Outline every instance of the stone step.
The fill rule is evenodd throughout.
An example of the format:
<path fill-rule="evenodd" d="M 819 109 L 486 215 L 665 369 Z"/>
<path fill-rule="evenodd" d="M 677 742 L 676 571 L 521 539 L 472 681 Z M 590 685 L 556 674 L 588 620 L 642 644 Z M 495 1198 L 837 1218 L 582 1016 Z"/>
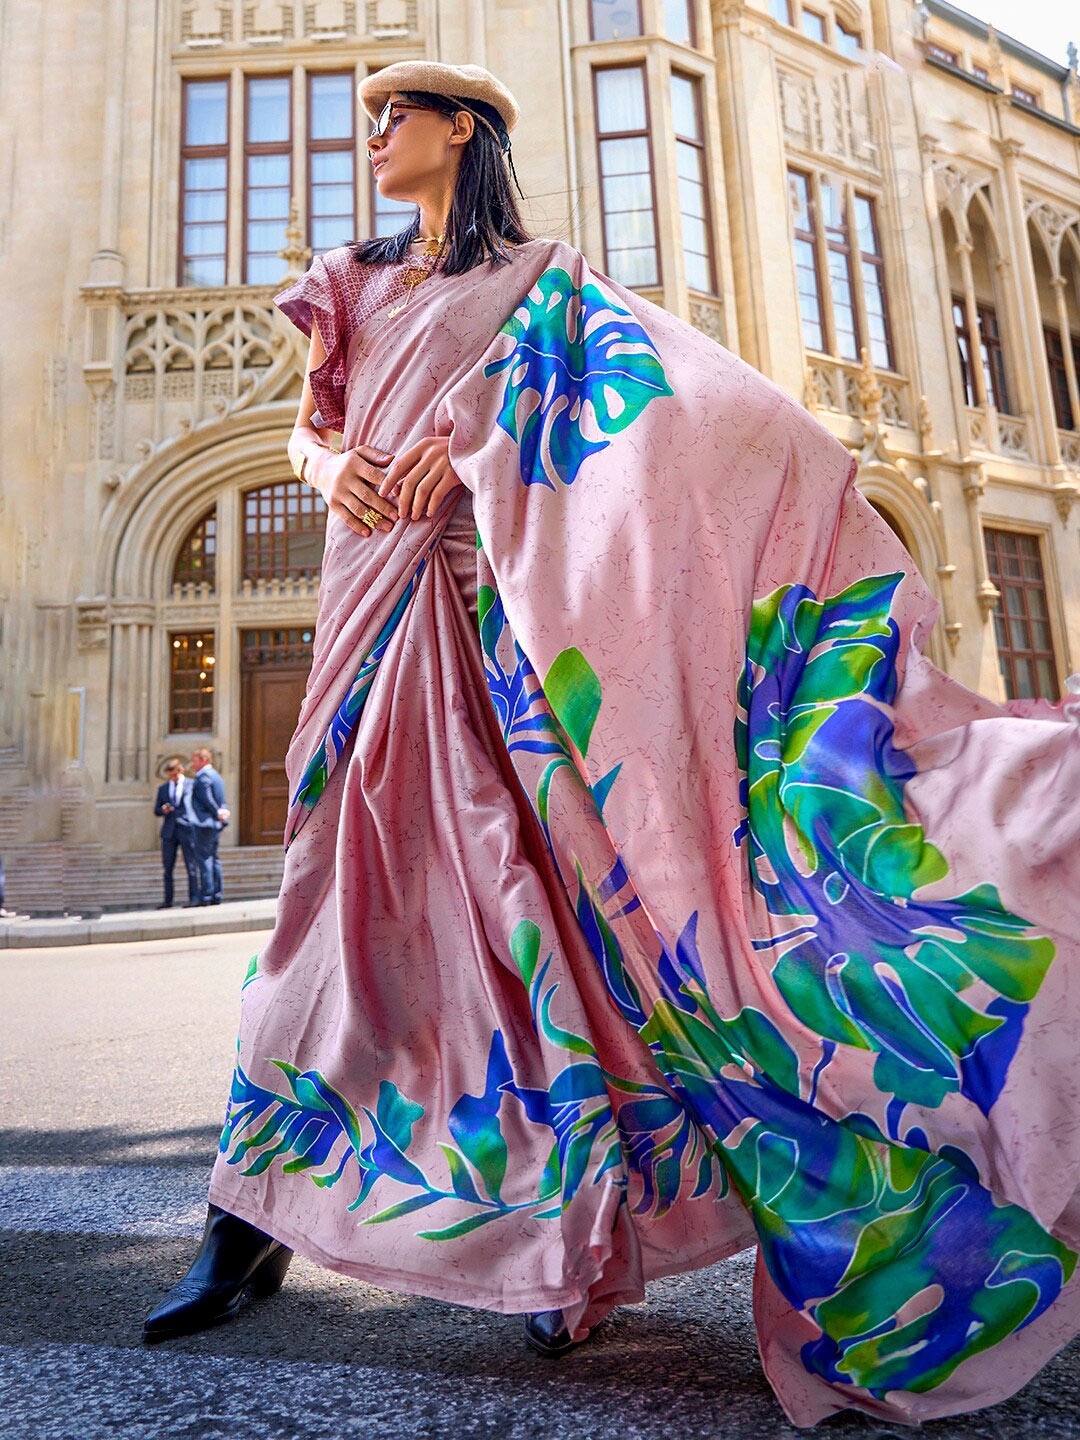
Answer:
<path fill-rule="evenodd" d="M 159 850 L 110 856 L 99 846 L 72 848 L 57 843 L 22 847 L 12 853 L 7 863 L 6 908 L 29 914 L 80 913 L 85 910 L 128 910 L 159 905 L 162 892 L 161 858 Z M 224 894 L 232 900 L 274 897 L 280 887 L 284 856 L 280 846 L 228 848 L 221 851 Z M 187 890 L 182 861 L 178 856 L 174 877 L 177 896 L 182 904 Z"/>
<path fill-rule="evenodd" d="M 33 805 L 40 800 L 40 795 L 27 783 L 14 785 L 0 791 L 0 855 L 6 858 L 15 851 L 24 848 L 27 831 L 27 818 Z"/>

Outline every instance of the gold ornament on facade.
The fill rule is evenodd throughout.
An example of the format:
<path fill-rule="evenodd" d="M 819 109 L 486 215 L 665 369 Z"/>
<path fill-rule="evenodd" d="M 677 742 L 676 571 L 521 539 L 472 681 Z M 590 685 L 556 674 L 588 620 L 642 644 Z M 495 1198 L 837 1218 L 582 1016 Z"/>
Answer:
<path fill-rule="evenodd" d="M 299 204 L 293 197 L 290 201 L 289 222 L 285 229 L 286 244 L 278 253 L 279 257 L 285 261 L 288 268 L 282 279 L 282 283 L 290 282 L 302 276 L 312 255 L 312 249 L 303 245 L 304 232 L 299 219 Z"/>

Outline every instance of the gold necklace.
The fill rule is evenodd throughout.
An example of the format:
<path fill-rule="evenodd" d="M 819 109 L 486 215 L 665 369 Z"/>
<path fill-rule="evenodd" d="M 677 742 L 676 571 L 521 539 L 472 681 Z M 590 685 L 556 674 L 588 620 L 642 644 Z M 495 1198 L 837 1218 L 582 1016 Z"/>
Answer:
<path fill-rule="evenodd" d="M 406 298 L 402 303 L 391 308 L 388 312 L 388 317 L 393 318 L 404 310 L 409 304 L 416 288 L 434 274 L 434 264 L 424 264 L 410 259 L 401 275 L 401 282 L 406 292 Z M 424 240 L 425 248 L 419 260 L 434 260 L 440 252 L 444 237 L 429 237 Z"/>

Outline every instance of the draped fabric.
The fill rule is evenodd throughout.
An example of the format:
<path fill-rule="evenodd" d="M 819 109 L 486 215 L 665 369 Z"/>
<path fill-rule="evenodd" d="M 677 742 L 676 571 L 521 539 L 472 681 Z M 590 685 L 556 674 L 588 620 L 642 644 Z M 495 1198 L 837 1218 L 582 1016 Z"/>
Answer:
<path fill-rule="evenodd" d="M 935 611 L 910 558 L 853 487 L 852 457 L 802 409 L 728 352 L 590 269 L 577 251 L 542 240 L 519 247 L 508 266 L 426 281 L 404 312 L 369 316 L 350 338 L 344 441 L 395 451 L 426 434 L 446 434 L 465 491 L 436 516 L 363 541 L 330 519 L 311 683 L 288 760 L 295 793 L 277 928 L 244 987 L 238 1060 L 210 1198 L 327 1265 L 390 1287 L 506 1311 L 562 1308 L 578 1333 L 658 1277 L 758 1245 L 754 1310 L 764 1368 L 789 1418 L 803 1426 L 845 1406 L 908 1422 L 987 1405 L 1011 1393 L 1080 1328 L 1080 1085 L 1077 1081 L 1080 730 L 1065 706 L 1019 716 L 952 683 L 918 653 Z M 283 302 L 307 329 L 302 280 Z"/>

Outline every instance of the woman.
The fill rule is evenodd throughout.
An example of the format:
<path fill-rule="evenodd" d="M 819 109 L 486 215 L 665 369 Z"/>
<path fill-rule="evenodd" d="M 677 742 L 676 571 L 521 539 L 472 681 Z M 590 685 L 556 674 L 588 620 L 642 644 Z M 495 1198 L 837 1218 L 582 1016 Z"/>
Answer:
<path fill-rule="evenodd" d="M 330 507 L 312 678 L 288 761 L 295 792 L 277 927 L 245 984 L 238 1058 L 203 1246 L 189 1273 L 146 1323 L 150 1340 L 211 1324 L 282 1283 L 291 1248 L 375 1284 L 527 1316 L 527 1339 L 544 1354 L 562 1354 L 652 1279 L 759 1245 L 754 1307 L 765 1370 L 795 1424 L 850 1407 L 909 1422 L 992 1403 L 1017 1389 L 1078 1327 L 1080 1111 L 1068 1021 L 1076 1018 L 1078 729 L 1062 713 L 1019 719 L 939 675 L 915 649 L 934 612 L 910 559 L 854 489 L 852 457 L 799 407 L 734 357 L 590 268 L 564 244 L 525 238 L 504 159 L 518 110 L 506 89 L 478 68 L 404 63 L 367 79 L 359 96 L 377 125 L 368 145 L 381 193 L 419 205 L 404 236 L 329 253 L 277 302 L 312 337 L 308 375 L 289 454 Z"/>

